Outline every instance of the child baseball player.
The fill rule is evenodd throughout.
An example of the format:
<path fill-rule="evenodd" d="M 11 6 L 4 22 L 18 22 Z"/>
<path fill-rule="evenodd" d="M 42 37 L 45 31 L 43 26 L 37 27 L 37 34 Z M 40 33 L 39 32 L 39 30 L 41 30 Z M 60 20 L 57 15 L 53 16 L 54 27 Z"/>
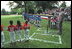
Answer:
<path fill-rule="evenodd" d="M 38 15 L 36 15 L 35 17 L 36 19 L 35 24 L 38 28 Z"/>
<path fill-rule="evenodd" d="M 29 26 L 28 21 L 26 21 L 23 26 L 25 27 L 23 27 L 25 32 L 24 36 L 26 41 L 30 40 L 29 39 L 29 34 L 30 24 Z"/>
<path fill-rule="evenodd" d="M 36 16 L 36 26 L 39 27 L 40 27 L 41 17 L 42 16 Z"/>
<path fill-rule="evenodd" d="M 3 29 L 3 25 L 1 25 L 1 49 L 4 45 L 5 39 Z"/>
<path fill-rule="evenodd" d="M 15 31 L 14 33 L 15 29 L 15 25 L 13 25 L 13 21 L 11 20 L 9 21 L 10 25 L 9 24 L 8 29 L 10 36 L 11 45 L 13 46 L 15 43 Z M 13 42 L 14 42 L 14 43 L 13 44 Z"/>
<path fill-rule="evenodd" d="M 53 17 L 51 17 L 51 28 L 57 28 L 55 27 L 56 25 L 56 19 Z"/>
<path fill-rule="evenodd" d="M 41 17 L 42 16 L 38 16 L 38 27 L 40 27 Z"/>
<path fill-rule="evenodd" d="M 17 20 L 16 31 L 20 41 L 21 43 L 21 34 L 22 26 L 19 20 L 18 22 Z"/>

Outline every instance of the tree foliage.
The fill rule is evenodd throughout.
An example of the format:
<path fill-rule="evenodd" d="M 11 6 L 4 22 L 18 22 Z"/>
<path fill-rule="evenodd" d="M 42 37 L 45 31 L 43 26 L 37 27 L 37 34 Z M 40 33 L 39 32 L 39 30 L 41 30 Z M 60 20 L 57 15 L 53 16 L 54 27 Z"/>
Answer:
<path fill-rule="evenodd" d="M 44 10 L 42 11 L 45 11 L 45 9 L 51 9 L 56 5 L 54 4 L 58 4 L 58 1 L 35 1 L 36 5 L 36 7 L 37 7 L 41 8 L 40 7 Z"/>
<path fill-rule="evenodd" d="M 4 9 L 2 9 L 1 14 L 4 15 L 6 14 L 6 10 Z"/>
<path fill-rule="evenodd" d="M 38 11 L 40 11 L 41 8 L 43 12 L 44 11 L 47 9 L 51 9 L 56 7 L 55 4 L 58 4 L 58 1 L 12 1 L 14 2 L 10 2 L 9 4 L 11 8 L 14 4 L 15 3 L 18 5 L 14 7 L 14 10 L 15 8 L 18 13 L 22 13 L 24 11 L 28 13 L 32 11 L 32 12 L 35 11 L 33 12 Z M 21 10 L 21 11 L 20 12 L 20 10 Z"/>
<path fill-rule="evenodd" d="M 64 0 L 63 3 L 59 6 L 65 8 L 66 8 L 66 2 Z"/>

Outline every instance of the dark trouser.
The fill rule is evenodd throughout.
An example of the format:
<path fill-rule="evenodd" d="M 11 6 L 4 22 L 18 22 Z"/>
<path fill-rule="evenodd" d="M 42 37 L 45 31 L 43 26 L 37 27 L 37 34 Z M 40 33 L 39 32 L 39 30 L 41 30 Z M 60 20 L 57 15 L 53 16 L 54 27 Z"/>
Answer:
<path fill-rule="evenodd" d="M 29 18 L 27 18 L 28 23 L 29 22 Z"/>
<path fill-rule="evenodd" d="M 24 15 L 24 20 L 26 20 L 26 17 Z"/>
<path fill-rule="evenodd" d="M 59 24 L 59 33 L 61 36 L 62 32 L 62 20 Z"/>

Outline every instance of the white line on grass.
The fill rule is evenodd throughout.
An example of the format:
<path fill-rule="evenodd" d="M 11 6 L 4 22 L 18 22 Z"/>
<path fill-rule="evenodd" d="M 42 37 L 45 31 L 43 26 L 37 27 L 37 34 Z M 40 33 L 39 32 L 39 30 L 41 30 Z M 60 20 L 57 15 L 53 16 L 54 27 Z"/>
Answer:
<path fill-rule="evenodd" d="M 45 42 L 58 44 L 62 44 L 61 37 L 62 36 L 58 35 L 46 34 L 34 33 L 28 38 L 31 40 L 36 40 Z M 40 39 L 32 38 L 35 34 L 46 35 L 58 36 L 59 38 L 59 42 L 56 42 L 44 40 Z M 12 43 L 10 41 L 5 43 L 4 44 Z M 20 41 L 19 39 L 13 42 Z M 22 41 L 25 39 L 23 38 L 21 40 Z"/>
<path fill-rule="evenodd" d="M 34 32 L 29 38 L 29 39 L 33 37 L 35 34 Z"/>
<path fill-rule="evenodd" d="M 3 44 L 7 44 L 12 42 L 10 41 L 6 42 Z M 20 41 L 20 39 L 17 40 L 13 42 L 15 42 Z M 25 39 L 23 38 L 21 40 L 22 41 Z"/>
<path fill-rule="evenodd" d="M 43 34 L 39 33 L 35 33 L 35 34 L 46 35 L 58 36 L 60 35 L 54 35 L 45 33 Z"/>
<path fill-rule="evenodd" d="M 12 42 L 10 41 L 6 42 L 3 44 L 7 44 Z M 29 39 L 32 39 L 30 38 L 33 37 L 35 33 L 33 33 L 32 36 L 30 36 Z M 17 40 L 13 42 L 15 42 L 20 41 L 20 39 Z M 21 40 L 22 41 L 26 38 L 22 38 Z"/>
<path fill-rule="evenodd" d="M 59 43 L 62 44 L 61 36 L 59 36 Z"/>
<path fill-rule="evenodd" d="M 45 42 L 50 43 L 61 44 L 58 42 L 56 42 L 44 40 L 41 39 L 31 38 L 31 40 L 35 40 Z"/>
<path fill-rule="evenodd" d="M 34 33 L 31 37 L 30 39 L 32 40 L 36 40 L 45 42 L 54 43 L 58 44 L 62 44 L 61 39 L 62 38 L 58 35 L 46 34 Z M 40 39 L 32 38 L 35 34 L 46 35 L 58 36 L 59 38 L 59 42 L 56 42 L 44 40 Z"/>

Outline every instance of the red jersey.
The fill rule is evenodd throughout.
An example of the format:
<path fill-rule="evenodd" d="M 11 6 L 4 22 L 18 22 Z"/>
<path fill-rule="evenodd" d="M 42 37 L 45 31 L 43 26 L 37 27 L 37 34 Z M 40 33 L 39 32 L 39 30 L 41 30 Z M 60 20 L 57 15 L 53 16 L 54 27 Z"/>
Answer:
<path fill-rule="evenodd" d="M 8 27 L 8 31 L 12 32 L 15 31 L 15 26 L 13 25 L 9 25 Z"/>
<path fill-rule="evenodd" d="M 55 19 L 51 19 L 51 22 L 56 22 L 56 20 Z"/>
<path fill-rule="evenodd" d="M 23 29 L 30 29 L 30 25 L 25 23 L 24 22 Z"/>
<path fill-rule="evenodd" d="M 15 28 L 16 26 L 16 30 L 22 30 L 24 28 L 22 26 L 16 25 Z"/>
<path fill-rule="evenodd" d="M 3 31 L 3 25 L 1 25 L 1 31 Z"/>

